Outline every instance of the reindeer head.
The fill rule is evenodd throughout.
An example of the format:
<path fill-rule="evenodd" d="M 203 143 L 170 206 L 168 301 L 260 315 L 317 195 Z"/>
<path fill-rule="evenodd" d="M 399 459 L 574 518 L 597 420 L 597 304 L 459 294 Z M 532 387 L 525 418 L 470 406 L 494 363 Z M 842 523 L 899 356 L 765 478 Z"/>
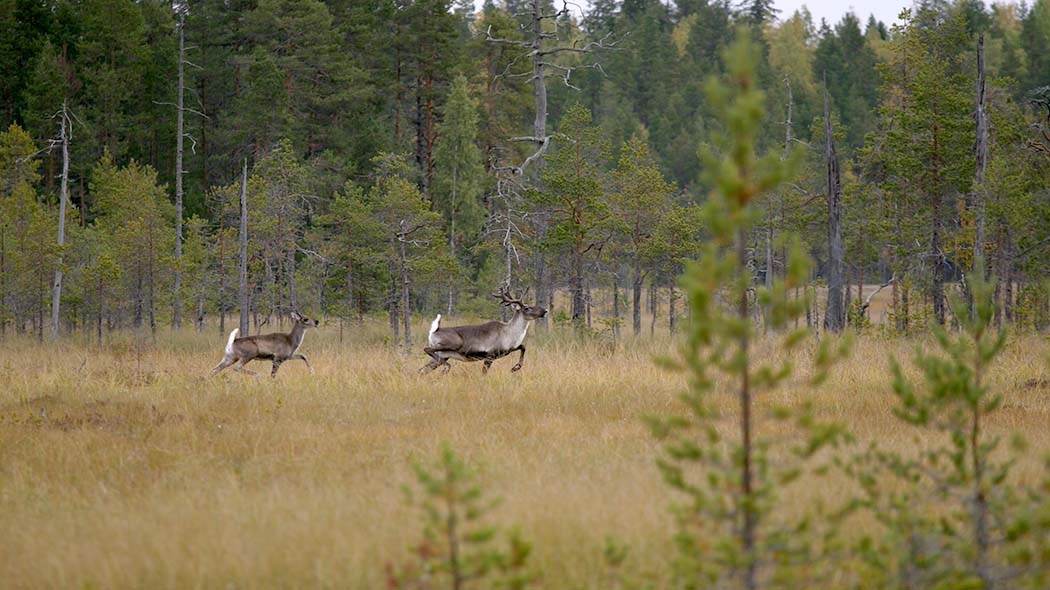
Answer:
<path fill-rule="evenodd" d="M 301 315 L 298 312 L 292 311 L 290 315 L 291 319 L 296 325 L 300 325 L 306 328 L 310 328 L 319 326 L 319 321 L 315 319 L 311 319 Z"/>
<path fill-rule="evenodd" d="M 521 301 L 527 293 L 528 289 L 519 297 L 513 297 L 506 288 L 501 287 L 493 296 L 500 300 L 501 304 L 511 308 L 514 312 L 522 314 L 529 321 L 544 317 L 548 313 L 545 308 L 538 306 L 530 306 Z"/>

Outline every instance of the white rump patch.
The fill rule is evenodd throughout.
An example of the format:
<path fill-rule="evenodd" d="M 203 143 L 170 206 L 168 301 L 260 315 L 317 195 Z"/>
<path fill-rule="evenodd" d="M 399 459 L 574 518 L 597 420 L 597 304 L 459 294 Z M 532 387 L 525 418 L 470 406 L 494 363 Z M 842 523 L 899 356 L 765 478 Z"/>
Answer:
<path fill-rule="evenodd" d="M 429 332 L 428 338 L 428 342 L 432 347 L 434 344 L 433 334 L 440 328 L 441 317 L 442 318 L 441 314 L 437 314 L 436 318 L 432 322 Z"/>
<path fill-rule="evenodd" d="M 234 355 L 233 344 L 239 333 L 239 328 L 234 328 L 231 332 L 229 336 L 227 344 L 225 348 L 225 355 Z"/>

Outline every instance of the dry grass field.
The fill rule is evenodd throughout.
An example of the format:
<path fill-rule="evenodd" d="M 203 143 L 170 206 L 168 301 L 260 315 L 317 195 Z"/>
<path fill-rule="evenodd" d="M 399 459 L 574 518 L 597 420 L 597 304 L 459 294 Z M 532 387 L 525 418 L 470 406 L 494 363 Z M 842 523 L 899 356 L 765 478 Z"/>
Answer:
<path fill-rule="evenodd" d="M 420 533 L 419 513 L 405 504 L 400 486 L 412 482 L 410 460 L 432 458 L 445 440 L 478 468 L 485 490 L 504 499 L 494 514 L 501 524 L 517 524 L 534 545 L 534 565 L 543 571 L 540 588 L 603 588 L 603 539 L 610 534 L 629 544 L 628 571 L 660 570 L 669 556 L 670 496 L 652 463 L 658 448 L 638 417 L 675 411 L 683 378 L 654 367 L 651 355 L 668 350 L 668 340 L 583 345 L 561 335 L 531 334 L 523 372 L 510 374 L 511 359 L 499 360 L 485 377 L 479 364 L 456 364 L 448 376 L 415 374 L 426 359 L 422 352 L 406 360 L 385 350 L 380 323 L 365 328 L 347 326 L 342 343 L 332 325 L 308 335 L 302 349 L 317 370 L 312 376 L 301 362 L 286 363 L 275 381 L 228 372 L 209 380 L 206 373 L 219 360 L 225 339 L 213 329 L 206 334 L 159 335 L 156 345 L 139 345 L 129 336 L 100 348 L 66 342 L 55 348 L 9 337 L 0 344 L 0 586 L 10 588 L 383 588 L 383 565 L 404 560 Z M 887 361 L 890 355 L 910 356 L 916 342 L 859 337 L 852 356 L 820 390 L 811 390 L 802 379 L 762 399 L 791 404 L 811 399 L 825 416 L 847 423 L 857 437 L 900 449 L 915 445 L 914 433 L 891 416 Z M 1050 346 L 1042 336 L 1016 336 L 989 380 L 1007 398 L 991 429 L 1024 431 L 1032 448 L 1016 474 L 1026 480 L 1041 475 L 1040 457 L 1050 449 Z M 848 482 L 832 479 L 796 488 L 785 501 L 788 509 L 806 493 L 842 493 Z M 757 347 L 759 357 L 777 357 L 775 346 L 768 341 Z M 727 429 L 734 405 L 726 398 Z"/>

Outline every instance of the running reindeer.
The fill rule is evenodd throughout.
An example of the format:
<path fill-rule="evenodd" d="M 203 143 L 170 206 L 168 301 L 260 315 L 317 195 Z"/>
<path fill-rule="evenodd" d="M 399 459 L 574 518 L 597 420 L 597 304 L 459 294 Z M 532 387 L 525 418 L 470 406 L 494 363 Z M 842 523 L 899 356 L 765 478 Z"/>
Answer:
<path fill-rule="evenodd" d="M 319 326 L 319 321 L 305 317 L 294 311 L 290 315 L 293 325 L 289 334 L 276 333 L 238 338 L 239 329 L 235 328 L 230 332 L 223 359 L 212 369 L 211 376 L 233 364 L 233 369 L 255 375 L 254 371 L 244 369 L 245 364 L 253 360 L 272 360 L 271 378 L 275 376 L 280 366 L 287 360 L 302 360 L 313 373 L 312 367 L 305 356 L 296 352 L 303 341 L 306 329 Z"/>
<path fill-rule="evenodd" d="M 432 322 L 428 338 L 428 346 L 423 350 L 433 359 L 419 371 L 423 374 L 441 366 L 446 373 L 450 368 L 449 359 L 464 361 L 483 361 L 483 372 L 487 372 L 493 362 L 515 351 L 520 351 L 518 362 L 512 367 L 511 372 L 521 370 L 526 349 L 523 343 L 530 324 L 534 320 L 546 316 L 547 310 L 541 307 L 525 305 L 520 298 L 512 297 L 506 289 L 501 288 L 494 296 L 500 300 L 501 304 L 510 308 L 515 313 L 509 322 L 492 321 L 482 324 L 442 328 L 440 313 Z"/>

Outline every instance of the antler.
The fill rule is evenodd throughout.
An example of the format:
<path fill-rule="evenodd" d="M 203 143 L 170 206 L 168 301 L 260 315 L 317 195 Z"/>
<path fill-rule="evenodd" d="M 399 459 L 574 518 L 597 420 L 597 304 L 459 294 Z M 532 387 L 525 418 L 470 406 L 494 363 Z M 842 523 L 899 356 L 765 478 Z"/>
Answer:
<path fill-rule="evenodd" d="M 523 297 L 515 297 L 511 295 L 509 290 L 505 287 L 501 287 L 498 291 L 492 294 L 495 298 L 499 299 L 502 305 L 508 306 L 514 303 L 518 303 L 519 305 L 523 305 L 522 300 Z"/>

